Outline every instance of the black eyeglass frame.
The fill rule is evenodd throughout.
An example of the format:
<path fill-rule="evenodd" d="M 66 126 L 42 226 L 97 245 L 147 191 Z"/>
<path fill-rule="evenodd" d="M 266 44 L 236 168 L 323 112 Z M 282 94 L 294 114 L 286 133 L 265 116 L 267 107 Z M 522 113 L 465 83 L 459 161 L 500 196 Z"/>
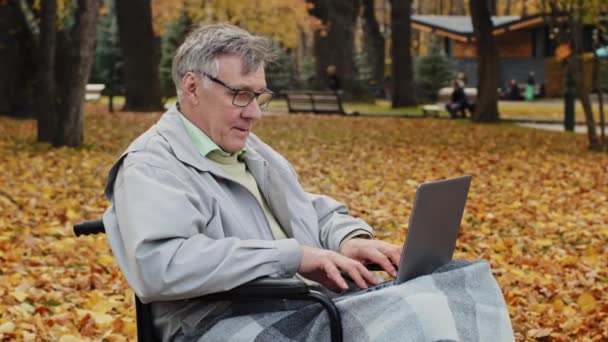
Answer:
<path fill-rule="evenodd" d="M 234 93 L 232 101 L 232 104 L 238 107 L 246 107 L 256 98 L 256 102 L 260 95 L 270 95 L 269 100 L 265 104 L 259 105 L 261 109 L 266 108 L 272 100 L 274 96 L 274 92 L 268 89 L 263 92 L 257 92 L 250 90 L 240 89 L 236 88 L 217 78 L 212 76 L 204 72 L 201 74 L 208 78 L 212 81 L 221 85 Z M 244 105 L 240 105 L 235 103 L 237 96 L 241 93 L 246 93 L 255 94 L 251 98 L 248 103 Z"/>

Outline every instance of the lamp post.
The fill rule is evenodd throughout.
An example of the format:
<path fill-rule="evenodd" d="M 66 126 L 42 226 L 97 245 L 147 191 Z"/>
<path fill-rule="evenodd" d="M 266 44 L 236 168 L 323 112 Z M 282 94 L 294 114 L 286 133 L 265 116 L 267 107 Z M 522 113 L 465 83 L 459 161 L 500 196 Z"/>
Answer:
<path fill-rule="evenodd" d="M 569 73 L 567 73 L 564 97 L 564 127 L 566 131 L 573 132 L 575 124 L 575 99 L 576 91 L 574 81 Z"/>

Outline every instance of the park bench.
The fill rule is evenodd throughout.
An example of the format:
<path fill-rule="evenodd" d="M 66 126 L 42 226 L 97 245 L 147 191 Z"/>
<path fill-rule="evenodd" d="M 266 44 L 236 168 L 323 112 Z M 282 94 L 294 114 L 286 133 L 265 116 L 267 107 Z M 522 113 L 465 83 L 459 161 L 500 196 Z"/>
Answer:
<path fill-rule="evenodd" d="M 105 84 L 87 84 L 86 86 L 85 99 L 87 101 L 97 101 L 101 98 L 102 92 L 105 88 Z"/>
<path fill-rule="evenodd" d="M 317 114 L 324 113 L 329 114 L 358 115 L 358 112 L 348 112 L 344 110 L 341 96 L 337 93 L 333 91 L 296 90 L 290 90 L 283 93 L 287 101 L 288 108 L 290 113 L 302 113 L 311 112 Z"/>
<path fill-rule="evenodd" d="M 246 300 L 250 301 L 281 300 L 300 300 L 313 301 L 322 305 L 328 316 L 331 342 L 339 342 L 343 340 L 343 333 L 340 312 L 332 300 L 325 294 L 312 288 L 306 283 L 298 278 L 272 278 L 268 277 L 257 279 L 228 291 L 206 295 L 200 299 L 211 301 L 231 301 Z M 151 309 L 150 305 L 143 303 L 135 294 L 135 303 L 138 341 L 154 342 L 160 340 L 155 334 Z M 75 236 L 97 234 L 105 234 L 105 229 L 102 219 L 77 223 L 73 227 Z M 368 269 L 374 271 L 381 271 L 380 265 L 368 264 Z"/>
<path fill-rule="evenodd" d="M 445 106 L 449 101 L 451 97 L 453 91 L 453 87 L 444 87 L 439 90 L 437 94 L 437 103 L 433 104 L 423 105 L 422 110 L 423 116 L 429 116 L 438 117 L 440 112 L 445 110 Z M 467 100 L 470 104 L 474 104 L 477 99 L 477 88 L 468 87 L 464 89 Z"/>

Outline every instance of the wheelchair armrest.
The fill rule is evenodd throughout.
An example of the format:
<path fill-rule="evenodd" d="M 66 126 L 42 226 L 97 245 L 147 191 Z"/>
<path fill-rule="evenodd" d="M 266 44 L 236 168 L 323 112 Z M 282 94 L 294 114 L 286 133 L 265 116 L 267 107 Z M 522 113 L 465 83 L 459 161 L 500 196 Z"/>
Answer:
<path fill-rule="evenodd" d="M 263 277 L 244 284 L 228 291 L 211 294 L 204 296 L 204 298 L 212 300 L 220 300 L 246 298 L 252 297 L 275 298 L 288 298 L 294 296 L 305 295 L 309 293 L 309 288 L 307 284 L 301 280 L 296 278 L 275 278 Z"/>
<path fill-rule="evenodd" d="M 105 228 L 101 219 L 97 219 L 99 220 L 86 221 L 75 224 L 73 228 L 74 232 L 77 237 L 81 235 L 89 235 L 94 234 L 105 233 Z"/>
<path fill-rule="evenodd" d="M 312 289 L 303 281 L 297 278 L 275 278 L 263 277 L 242 285 L 234 289 L 224 292 L 207 295 L 203 297 L 207 300 L 239 300 L 243 299 L 254 300 L 277 299 L 305 300 L 317 302 L 323 306 L 326 311 L 329 318 L 330 331 L 331 341 L 343 341 L 343 333 L 340 313 L 334 302 L 326 294 Z"/>
<path fill-rule="evenodd" d="M 208 296 L 222 296 L 222 298 L 232 298 L 259 297 L 272 298 L 289 297 L 295 295 L 305 295 L 309 293 L 311 289 L 305 282 L 295 277 L 289 278 L 278 278 L 262 277 L 239 286 L 231 290 L 223 292 L 207 295 Z M 366 267 L 371 271 L 384 271 L 378 264 L 367 264 Z"/>
<path fill-rule="evenodd" d="M 278 278 L 262 277 L 249 282 L 227 291 L 204 296 L 212 300 L 221 300 L 256 297 L 269 298 L 291 298 L 295 296 L 306 295 L 310 294 L 311 288 L 305 282 L 295 277 L 289 278 Z M 384 271 L 378 264 L 367 264 L 366 267 L 371 271 Z"/>

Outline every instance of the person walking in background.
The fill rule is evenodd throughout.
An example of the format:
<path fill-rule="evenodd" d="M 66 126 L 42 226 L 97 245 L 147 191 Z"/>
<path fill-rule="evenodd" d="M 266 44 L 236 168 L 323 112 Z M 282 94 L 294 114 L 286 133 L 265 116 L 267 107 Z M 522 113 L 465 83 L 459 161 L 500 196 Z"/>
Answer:
<path fill-rule="evenodd" d="M 524 95 L 526 100 L 529 101 L 533 101 L 535 96 L 535 74 L 532 70 L 528 75 L 527 82 Z"/>
<path fill-rule="evenodd" d="M 391 75 L 385 75 L 383 82 L 384 87 L 385 99 L 390 101 L 391 99 L 392 101 L 392 80 Z"/>
<path fill-rule="evenodd" d="M 326 69 L 326 77 L 327 87 L 335 92 L 340 96 L 342 95 L 342 87 L 341 82 L 338 76 L 337 77 L 336 66 L 334 65 L 328 65 Z"/>

